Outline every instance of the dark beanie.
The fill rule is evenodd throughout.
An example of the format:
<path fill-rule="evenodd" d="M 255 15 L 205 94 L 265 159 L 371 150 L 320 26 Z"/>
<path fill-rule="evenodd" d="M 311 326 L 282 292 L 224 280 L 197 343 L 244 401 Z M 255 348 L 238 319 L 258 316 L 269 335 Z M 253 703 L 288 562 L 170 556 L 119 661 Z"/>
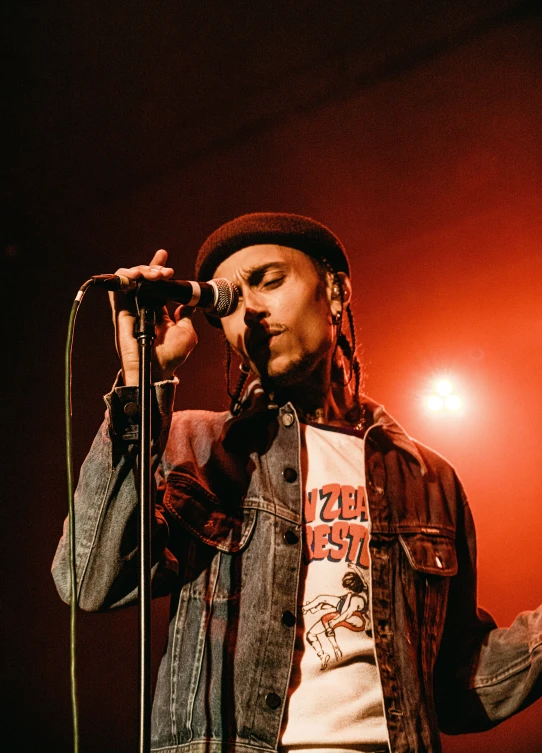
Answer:
<path fill-rule="evenodd" d="M 349 264 L 345 250 L 340 240 L 324 225 L 310 218 L 299 215 L 283 213 L 260 212 L 243 215 L 222 225 L 209 236 L 198 252 L 195 268 L 195 276 L 197 281 L 204 281 L 212 278 L 218 266 L 233 253 L 249 246 L 264 244 L 275 244 L 299 250 L 320 261 L 324 261 L 336 272 L 341 271 L 349 275 Z"/>

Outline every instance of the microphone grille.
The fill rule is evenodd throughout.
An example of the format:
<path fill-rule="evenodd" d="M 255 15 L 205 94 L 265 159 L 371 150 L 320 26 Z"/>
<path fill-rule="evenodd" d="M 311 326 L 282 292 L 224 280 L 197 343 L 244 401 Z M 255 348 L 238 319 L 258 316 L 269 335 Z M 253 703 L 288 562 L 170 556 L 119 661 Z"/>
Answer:
<path fill-rule="evenodd" d="M 211 309 L 207 311 L 208 315 L 221 318 L 229 315 L 237 308 L 239 297 L 239 291 L 236 285 L 224 278 L 219 278 L 209 281 L 214 287 L 216 292 L 214 305 Z"/>

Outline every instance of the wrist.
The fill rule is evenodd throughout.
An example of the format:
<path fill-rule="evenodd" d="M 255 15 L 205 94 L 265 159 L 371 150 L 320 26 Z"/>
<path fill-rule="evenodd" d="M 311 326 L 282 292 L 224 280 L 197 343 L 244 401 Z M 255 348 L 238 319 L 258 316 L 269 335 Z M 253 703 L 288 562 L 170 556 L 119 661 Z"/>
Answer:
<path fill-rule="evenodd" d="M 174 377 L 175 369 L 171 368 L 160 368 L 157 363 L 152 363 L 151 374 L 152 382 L 155 383 L 165 381 L 169 381 L 175 378 Z"/>
<path fill-rule="evenodd" d="M 153 364 L 151 371 L 151 381 L 154 383 L 173 380 L 175 375 L 173 369 L 160 369 Z M 139 386 L 139 370 L 123 370 L 123 382 L 125 386 Z"/>
<path fill-rule="evenodd" d="M 123 369 L 122 375 L 124 386 L 139 386 L 139 371 L 129 371 Z"/>

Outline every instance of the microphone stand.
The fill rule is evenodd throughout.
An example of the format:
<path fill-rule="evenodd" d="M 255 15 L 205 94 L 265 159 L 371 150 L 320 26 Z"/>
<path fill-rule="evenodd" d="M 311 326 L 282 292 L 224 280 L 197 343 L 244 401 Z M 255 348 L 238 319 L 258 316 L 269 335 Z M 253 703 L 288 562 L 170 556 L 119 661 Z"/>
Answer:
<path fill-rule="evenodd" d="M 151 366 L 152 346 L 155 339 L 156 308 L 164 305 L 164 286 L 158 287 L 154 282 L 146 292 L 141 286 L 136 295 L 137 313 L 134 332 L 139 348 L 139 456 L 138 479 L 139 521 L 139 746 L 138 753 L 150 753 L 151 685 L 150 671 L 151 667 L 151 530 L 154 513 L 153 495 L 154 483 L 152 472 L 152 401 Z M 226 280 L 218 279 L 204 284 L 208 294 L 212 292 L 213 308 L 219 316 L 224 316 L 238 304 L 238 289 Z M 185 283 L 181 281 L 169 281 L 168 290 L 179 288 L 186 292 L 186 285 L 190 286 L 192 298 L 194 300 L 194 286 L 198 287 L 194 305 L 200 301 L 201 288 L 199 283 Z M 115 277 L 114 289 L 118 289 L 118 276 L 107 275 L 93 278 L 98 281 L 107 276 L 106 286 L 111 277 Z M 173 295 L 172 300 L 180 300 Z M 176 283 L 173 289 L 170 283 Z"/>
<path fill-rule="evenodd" d="M 151 525 L 153 510 L 153 485 L 151 455 L 152 430 L 151 421 L 151 363 L 152 347 L 155 337 L 156 310 L 144 305 L 138 308 L 138 315 L 135 325 L 135 333 L 139 346 L 139 450 L 138 481 L 139 515 L 139 717 L 139 753 L 150 753 L 151 681 L 150 674 L 151 662 Z"/>

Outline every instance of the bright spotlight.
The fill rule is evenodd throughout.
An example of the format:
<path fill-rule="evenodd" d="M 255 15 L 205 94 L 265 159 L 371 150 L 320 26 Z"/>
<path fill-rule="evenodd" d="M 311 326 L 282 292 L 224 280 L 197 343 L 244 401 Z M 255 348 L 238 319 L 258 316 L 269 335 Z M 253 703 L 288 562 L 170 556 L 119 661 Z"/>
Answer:
<path fill-rule="evenodd" d="M 428 407 L 431 411 L 438 412 L 444 409 L 444 401 L 442 397 L 438 395 L 432 395 L 428 397 L 427 404 Z"/>
<path fill-rule="evenodd" d="M 439 378 L 434 378 L 432 393 L 425 396 L 425 405 L 427 410 L 434 414 L 450 414 L 454 413 L 460 416 L 463 412 L 463 399 L 457 394 L 451 379 L 443 376 Z"/>
<path fill-rule="evenodd" d="M 446 408 L 451 411 L 456 411 L 460 410 L 461 406 L 461 399 L 457 395 L 453 394 L 449 394 L 445 399 L 444 403 Z"/>
<path fill-rule="evenodd" d="M 450 381 L 446 379 L 440 379 L 436 384 L 435 389 L 438 395 L 445 397 L 451 395 L 453 387 Z"/>

